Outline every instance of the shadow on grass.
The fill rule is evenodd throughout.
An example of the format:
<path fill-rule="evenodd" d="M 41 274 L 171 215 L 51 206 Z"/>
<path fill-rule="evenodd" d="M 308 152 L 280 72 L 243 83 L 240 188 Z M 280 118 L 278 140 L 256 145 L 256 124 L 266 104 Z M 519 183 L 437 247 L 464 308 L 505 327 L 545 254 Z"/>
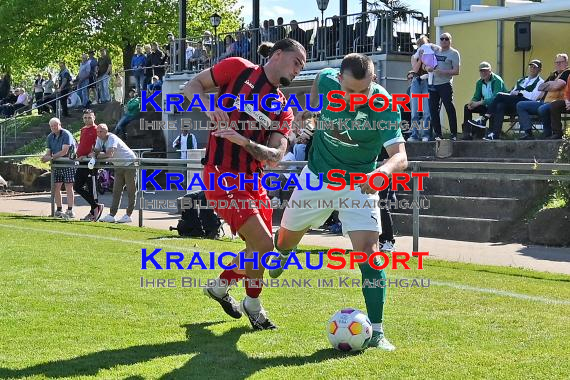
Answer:
<path fill-rule="evenodd" d="M 219 336 L 212 333 L 207 327 L 223 322 L 210 322 L 185 325 L 187 340 L 160 344 L 135 346 L 122 349 L 100 351 L 70 359 L 48 362 L 17 370 L 5 368 L 0 368 L 0 378 L 20 378 L 32 376 L 43 376 L 51 378 L 79 376 L 92 376 L 97 375 L 99 371 L 122 365 L 131 365 L 175 355 L 194 354 L 183 366 L 163 375 L 161 379 L 215 378 L 236 379 L 244 379 L 263 369 L 278 366 L 299 366 L 310 363 L 315 363 L 344 356 L 339 352 L 332 349 L 322 349 L 309 356 L 284 356 L 265 358 L 256 358 L 248 357 L 246 353 L 238 350 L 237 344 L 241 335 L 252 332 L 248 327 L 242 326 L 233 328 Z M 137 379 L 141 377 L 135 376 L 131 379 Z"/>

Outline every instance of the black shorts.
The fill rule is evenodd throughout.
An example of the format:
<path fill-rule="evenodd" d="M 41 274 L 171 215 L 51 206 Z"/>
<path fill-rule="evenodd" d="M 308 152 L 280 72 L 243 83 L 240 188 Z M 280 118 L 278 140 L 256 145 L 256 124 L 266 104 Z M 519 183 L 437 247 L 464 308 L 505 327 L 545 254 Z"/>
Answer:
<path fill-rule="evenodd" d="M 54 177 L 54 182 L 57 183 L 74 183 L 75 173 L 76 169 L 74 168 L 69 167 L 67 168 L 54 168 L 52 173 Z"/>

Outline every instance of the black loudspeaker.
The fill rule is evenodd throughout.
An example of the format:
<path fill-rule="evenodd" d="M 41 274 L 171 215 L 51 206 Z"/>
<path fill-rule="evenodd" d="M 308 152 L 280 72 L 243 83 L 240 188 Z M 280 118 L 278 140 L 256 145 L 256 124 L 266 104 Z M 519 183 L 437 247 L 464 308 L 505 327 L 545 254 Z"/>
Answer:
<path fill-rule="evenodd" d="M 514 29 L 515 41 L 515 51 L 527 51 L 531 50 L 531 22 L 516 22 L 514 25 L 515 31 Z"/>

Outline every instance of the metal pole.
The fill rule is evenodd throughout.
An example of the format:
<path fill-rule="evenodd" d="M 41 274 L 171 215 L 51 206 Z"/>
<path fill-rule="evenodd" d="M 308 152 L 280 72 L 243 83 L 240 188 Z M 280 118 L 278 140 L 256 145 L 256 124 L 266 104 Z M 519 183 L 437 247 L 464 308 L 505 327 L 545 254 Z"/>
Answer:
<path fill-rule="evenodd" d="M 419 202 L 419 192 L 418 188 L 419 184 L 419 177 L 413 177 L 413 205 L 414 203 L 413 212 L 413 251 L 418 253 L 419 249 L 419 229 L 420 225 Z M 414 163 L 412 167 L 412 173 L 419 171 L 419 163 Z"/>
<path fill-rule="evenodd" d="M 139 188 L 140 195 L 138 205 L 139 225 L 139 227 L 143 227 L 143 209 L 142 204 L 144 201 L 144 193 L 142 190 L 142 186 L 141 167 L 137 165 L 137 181 L 139 184 L 138 188 Z"/>
<path fill-rule="evenodd" d="M 55 213 L 55 204 L 54 206 L 55 200 L 55 179 L 54 174 L 53 161 L 51 162 L 50 183 L 50 194 L 51 192 L 50 199 L 51 213 L 51 217 L 54 217 Z"/>
<path fill-rule="evenodd" d="M 185 58 L 187 30 L 186 26 L 187 10 L 187 0 L 180 0 L 179 5 L 179 44 L 178 59 L 180 64 L 179 71 L 182 72 L 186 69 L 186 60 Z"/>

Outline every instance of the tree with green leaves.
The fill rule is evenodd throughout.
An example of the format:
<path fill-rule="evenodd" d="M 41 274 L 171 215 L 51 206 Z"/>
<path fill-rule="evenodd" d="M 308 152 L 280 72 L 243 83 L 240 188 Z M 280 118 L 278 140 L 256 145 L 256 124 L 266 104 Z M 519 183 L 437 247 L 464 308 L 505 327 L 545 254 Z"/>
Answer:
<path fill-rule="evenodd" d="M 82 52 L 99 49 L 104 47 L 108 49 L 116 68 L 122 63 L 125 68 L 129 67 L 136 44 L 157 41 L 162 45 L 166 43 L 166 36 L 169 31 L 178 34 L 178 0 L 93 0 L 88 2 L 80 0 L 5 0 L 0 3 L 0 45 L 3 49 L 0 59 L 0 72 L 10 72 L 16 82 L 21 81 L 25 75 L 50 66 L 56 67 L 57 60 L 65 60 L 71 68 L 76 68 Z M 187 36 L 190 37 L 203 35 L 204 31 L 211 29 L 209 18 L 213 12 L 222 15 L 222 23 L 217 30 L 221 33 L 237 30 L 242 21 L 240 16 L 241 8 L 236 8 L 237 0 L 188 0 Z"/>

